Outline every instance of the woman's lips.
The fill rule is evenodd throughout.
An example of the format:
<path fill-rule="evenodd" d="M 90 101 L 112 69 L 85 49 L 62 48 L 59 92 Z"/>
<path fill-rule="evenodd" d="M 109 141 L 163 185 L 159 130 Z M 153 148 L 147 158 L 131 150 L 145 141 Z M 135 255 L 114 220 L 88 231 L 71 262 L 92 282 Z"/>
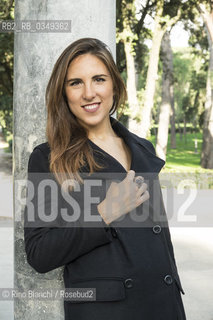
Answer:
<path fill-rule="evenodd" d="M 96 104 L 87 105 L 83 106 L 84 110 L 87 112 L 93 113 L 97 111 L 99 109 L 100 105 L 100 103 L 94 103 Z"/>

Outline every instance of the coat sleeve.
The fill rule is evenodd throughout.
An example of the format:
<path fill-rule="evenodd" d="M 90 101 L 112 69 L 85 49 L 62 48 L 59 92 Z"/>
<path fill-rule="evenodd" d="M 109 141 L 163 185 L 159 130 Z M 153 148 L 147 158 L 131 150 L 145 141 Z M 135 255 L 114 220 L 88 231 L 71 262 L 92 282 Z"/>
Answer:
<path fill-rule="evenodd" d="M 38 194 L 37 188 L 43 177 L 45 178 L 48 171 L 48 161 L 45 154 L 37 146 L 30 156 L 28 164 L 28 177 L 27 200 L 24 212 L 24 233 L 25 249 L 28 263 L 38 272 L 43 273 L 47 272 L 64 265 L 68 264 L 82 255 L 86 254 L 98 247 L 112 243 L 112 236 L 108 226 L 104 222 L 103 220 L 97 223 L 97 227 L 81 227 L 80 222 L 70 222 L 66 224 L 66 227 L 61 227 L 58 218 L 53 222 L 41 222 L 38 217 L 42 206 L 45 207 L 46 212 L 51 214 L 51 210 L 53 210 L 50 204 L 48 193 L 45 195 L 43 204 L 36 201 Z M 96 205 L 94 210 L 96 214 L 100 216 Z M 29 191 L 32 190 L 33 185 L 33 198 Z"/>

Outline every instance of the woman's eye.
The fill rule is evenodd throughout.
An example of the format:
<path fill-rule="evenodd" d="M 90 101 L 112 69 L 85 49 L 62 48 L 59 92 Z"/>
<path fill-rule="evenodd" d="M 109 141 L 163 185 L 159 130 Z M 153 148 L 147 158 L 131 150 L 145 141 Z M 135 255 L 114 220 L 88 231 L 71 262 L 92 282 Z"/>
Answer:
<path fill-rule="evenodd" d="M 96 78 L 95 80 L 98 82 L 104 82 L 106 80 L 102 78 Z"/>
<path fill-rule="evenodd" d="M 81 83 L 79 82 L 81 81 L 75 81 L 71 83 L 70 82 L 70 86 L 75 86 Z"/>
<path fill-rule="evenodd" d="M 69 85 L 72 86 L 77 86 L 81 84 L 83 82 L 79 81 L 76 80 L 76 81 L 70 83 Z M 95 78 L 95 81 L 99 83 L 102 82 L 106 81 L 105 80 L 104 78 Z"/>

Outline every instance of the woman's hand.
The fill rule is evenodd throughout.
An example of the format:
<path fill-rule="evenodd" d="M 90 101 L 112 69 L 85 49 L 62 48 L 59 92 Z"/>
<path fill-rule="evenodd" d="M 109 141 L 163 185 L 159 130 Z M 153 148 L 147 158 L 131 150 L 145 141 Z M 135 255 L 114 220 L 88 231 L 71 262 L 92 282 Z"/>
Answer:
<path fill-rule="evenodd" d="M 142 181 L 144 181 L 143 177 L 139 176 L 135 178 L 135 171 L 131 170 L 127 173 L 126 177 L 121 183 L 112 182 L 107 192 L 105 199 L 97 206 L 99 212 L 106 224 L 110 224 L 113 221 L 124 215 L 139 206 L 144 202 L 149 199 L 149 193 L 147 189 L 147 184 Z"/>

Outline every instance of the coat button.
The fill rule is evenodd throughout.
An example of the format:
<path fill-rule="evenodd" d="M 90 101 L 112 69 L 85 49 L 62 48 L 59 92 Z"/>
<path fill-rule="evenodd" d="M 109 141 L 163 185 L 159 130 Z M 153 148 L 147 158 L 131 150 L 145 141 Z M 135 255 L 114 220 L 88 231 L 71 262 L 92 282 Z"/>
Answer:
<path fill-rule="evenodd" d="M 132 288 L 133 286 L 133 281 L 130 277 L 129 279 L 126 279 L 125 282 L 125 287 L 128 288 Z"/>
<path fill-rule="evenodd" d="M 117 230 L 115 228 L 111 228 L 111 233 L 114 238 L 117 238 L 118 237 Z"/>
<path fill-rule="evenodd" d="M 153 226 L 153 231 L 155 234 L 159 234 L 161 231 L 161 226 L 160 225 L 157 225 Z"/>
<path fill-rule="evenodd" d="M 173 280 L 171 275 L 166 275 L 164 279 L 164 280 L 167 285 L 171 285 L 173 282 Z"/>

